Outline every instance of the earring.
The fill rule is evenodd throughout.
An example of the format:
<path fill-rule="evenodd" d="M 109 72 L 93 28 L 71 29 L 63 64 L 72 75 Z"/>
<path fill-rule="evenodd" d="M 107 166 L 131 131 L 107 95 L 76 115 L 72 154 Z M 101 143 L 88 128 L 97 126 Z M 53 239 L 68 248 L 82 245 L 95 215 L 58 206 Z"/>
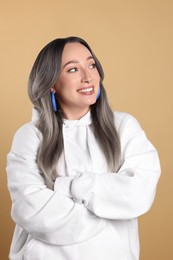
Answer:
<path fill-rule="evenodd" d="M 54 112 L 57 112 L 58 108 L 57 110 L 57 104 L 55 96 L 55 91 L 52 87 L 51 89 L 51 99 Z"/>
<path fill-rule="evenodd" d="M 101 92 L 100 86 L 99 86 L 97 95 L 96 100 L 98 100 L 100 96 Z"/>

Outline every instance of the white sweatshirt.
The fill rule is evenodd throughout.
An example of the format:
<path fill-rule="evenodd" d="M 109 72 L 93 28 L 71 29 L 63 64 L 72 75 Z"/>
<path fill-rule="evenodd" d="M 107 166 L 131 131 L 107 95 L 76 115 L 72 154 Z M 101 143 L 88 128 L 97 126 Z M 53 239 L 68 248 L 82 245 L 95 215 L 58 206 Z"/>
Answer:
<path fill-rule="evenodd" d="M 47 188 L 36 163 L 37 152 L 40 141 L 40 134 L 35 126 L 39 114 L 34 110 L 32 122 L 21 127 L 15 135 L 7 163 L 8 185 L 12 201 L 12 217 L 16 225 L 10 252 L 10 260 L 126 260 L 139 260 L 139 245 L 137 217 L 149 210 L 153 202 L 160 173 L 160 166 L 157 152 L 144 133 L 136 119 L 127 113 L 115 112 L 115 123 L 120 137 L 122 153 L 122 165 L 118 173 L 108 172 L 105 159 L 93 135 L 90 111 L 81 120 L 64 120 L 63 129 L 64 151 L 58 166 L 58 171 L 61 176 L 56 179 L 53 191 Z"/>

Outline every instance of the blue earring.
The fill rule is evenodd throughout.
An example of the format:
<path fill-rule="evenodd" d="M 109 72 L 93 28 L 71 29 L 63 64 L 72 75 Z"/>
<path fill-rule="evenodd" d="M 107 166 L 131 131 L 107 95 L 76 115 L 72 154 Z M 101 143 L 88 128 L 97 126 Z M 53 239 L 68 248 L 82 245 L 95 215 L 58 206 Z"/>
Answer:
<path fill-rule="evenodd" d="M 98 100 L 100 96 L 101 92 L 100 86 L 99 86 L 97 95 L 96 100 Z"/>
<path fill-rule="evenodd" d="M 51 94 L 51 99 L 54 112 L 57 112 L 58 108 L 57 110 L 57 105 L 55 95 L 55 93 L 52 89 Z"/>

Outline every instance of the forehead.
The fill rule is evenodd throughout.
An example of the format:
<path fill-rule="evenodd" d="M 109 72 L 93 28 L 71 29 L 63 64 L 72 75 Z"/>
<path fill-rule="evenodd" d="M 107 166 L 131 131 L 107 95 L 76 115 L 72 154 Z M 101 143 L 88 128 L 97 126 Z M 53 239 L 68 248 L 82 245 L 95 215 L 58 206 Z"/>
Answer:
<path fill-rule="evenodd" d="M 78 43 L 67 43 L 64 48 L 62 56 L 62 65 L 67 62 L 71 60 L 75 60 L 86 59 L 91 56 L 92 56 L 92 55 L 88 49 L 82 44 Z"/>

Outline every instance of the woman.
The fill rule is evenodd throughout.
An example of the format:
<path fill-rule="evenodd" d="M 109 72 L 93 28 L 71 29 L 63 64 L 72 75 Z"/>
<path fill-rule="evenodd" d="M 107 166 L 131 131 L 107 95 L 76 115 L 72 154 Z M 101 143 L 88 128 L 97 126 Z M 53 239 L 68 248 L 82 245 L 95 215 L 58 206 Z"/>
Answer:
<path fill-rule="evenodd" d="M 28 89 L 29 95 L 34 107 L 32 121 L 19 129 L 15 135 L 10 153 L 8 155 L 7 171 L 8 175 L 8 185 L 12 201 L 12 217 L 16 225 L 10 252 L 10 260 L 95 260 L 139 260 L 139 245 L 137 217 L 148 211 L 153 202 L 157 184 L 160 174 L 160 167 L 157 153 L 134 117 L 126 113 L 117 112 L 113 113 L 109 105 L 103 85 L 103 70 L 98 60 L 86 42 L 78 37 L 69 37 L 62 39 L 57 39 L 49 43 L 39 54 L 33 66 L 29 79 Z"/>

